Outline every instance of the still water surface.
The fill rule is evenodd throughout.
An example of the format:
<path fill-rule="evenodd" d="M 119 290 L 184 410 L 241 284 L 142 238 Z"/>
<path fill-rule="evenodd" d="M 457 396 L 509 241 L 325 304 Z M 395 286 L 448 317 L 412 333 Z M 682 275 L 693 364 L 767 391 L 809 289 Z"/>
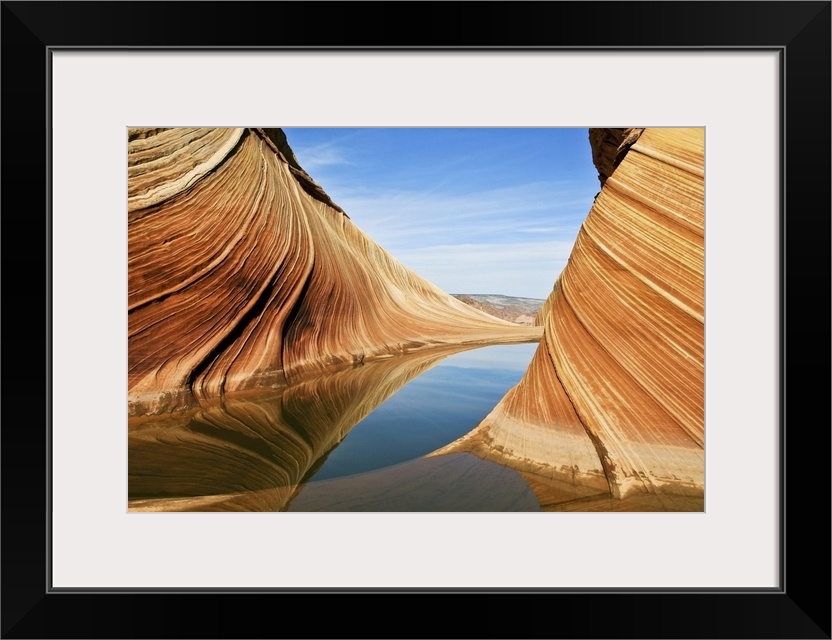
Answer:
<path fill-rule="evenodd" d="M 285 388 L 216 398 L 184 414 L 131 419 L 128 430 L 129 507 L 134 510 L 359 511 L 466 511 L 537 510 L 538 504 L 528 486 L 516 472 L 468 454 L 423 457 L 471 431 L 522 377 L 538 344 L 496 345 L 453 352 L 439 350 L 420 352 L 329 372 Z"/>
<path fill-rule="evenodd" d="M 374 470 L 423 456 L 453 441 L 469 432 L 489 413 L 511 387 L 518 383 L 532 358 L 537 344 L 491 346 L 452 355 L 407 384 L 354 427 L 343 441 L 331 452 L 325 462 L 308 480 L 325 480 Z"/>

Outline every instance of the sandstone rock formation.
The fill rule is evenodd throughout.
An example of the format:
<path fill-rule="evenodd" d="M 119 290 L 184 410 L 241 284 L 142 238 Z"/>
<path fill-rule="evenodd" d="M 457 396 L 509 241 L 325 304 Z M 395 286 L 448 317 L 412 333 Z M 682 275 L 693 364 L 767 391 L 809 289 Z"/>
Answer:
<path fill-rule="evenodd" d="M 539 316 L 545 334 L 526 376 L 473 432 L 436 453 L 469 451 L 526 471 L 546 509 L 567 509 L 594 496 L 639 500 L 643 508 L 701 510 L 704 485 L 704 129 L 647 129 L 643 130 L 590 130 L 593 155 L 603 186 L 579 234 L 568 263 Z"/>
<path fill-rule="evenodd" d="M 279 129 L 130 129 L 128 135 L 128 401 L 132 416 L 186 407 L 196 398 L 212 397 L 229 390 L 285 384 L 326 368 L 398 354 L 432 345 L 527 341 L 540 335 L 540 329 L 520 328 L 470 308 L 402 266 L 360 230 L 300 167 Z"/>
<path fill-rule="evenodd" d="M 602 187 L 615 170 L 626 155 L 633 143 L 637 140 L 644 130 L 643 128 L 595 128 L 589 130 L 590 146 L 592 150 L 592 160 L 598 172 L 598 177 Z"/>
<path fill-rule="evenodd" d="M 128 434 L 128 507 L 132 511 L 282 511 L 295 494 L 299 484 L 325 461 L 327 454 L 344 439 L 354 426 L 409 381 L 431 368 L 450 354 L 465 348 L 457 346 L 431 349 L 366 363 L 362 366 L 333 368 L 287 387 L 239 391 L 202 399 L 197 407 L 158 416 L 137 416 L 130 418 Z"/>
<path fill-rule="evenodd" d="M 700 129 L 590 129 L 591 150 L 602 187 L 580 232 L 567 265 L 531 327 L 519 327 L 471 308 L 406 269 L 364 234 L 300 166 L 280 129 L 133 129 L 128 133 L 129 332 L 130 508 L 136 510 L 283 509 L 303 479 L 364 415 L 408 380 L 447 354 L 446 346 L 542 340 L 525 376 L 472 432 L 431 455 L 471 454 L 519 472 L 547 510 L 702 510 L 704 489 L 704 131 Z M 454 474 L 468 474 L 470 456 L 456 457 L 454 464 L 436 461 L 406 468 L 415 479 L 426 469 L 455 468 Z M 147 414 L 183 409 L 163 418 Z M 266 386 L 270 395 L 246 395 Z M 421 491 L 434 491 L 438 485 L 423 484 Z M 483 478 L 492 465 L 477 467 Z"/>

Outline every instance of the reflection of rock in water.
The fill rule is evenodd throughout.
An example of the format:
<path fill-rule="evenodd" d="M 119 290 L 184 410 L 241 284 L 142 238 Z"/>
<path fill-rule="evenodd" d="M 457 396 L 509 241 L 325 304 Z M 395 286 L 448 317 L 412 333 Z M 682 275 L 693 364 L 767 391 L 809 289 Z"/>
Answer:
<path fill-rule="evenodd" d="M 135 508 L 276 509 L 284 507 L 298 481 L 358 421 L 418 370 L 435 362 L 435 353 L 416 360 L 389 361 L 388 385 L 376 390 L 368 378 L 383 379 L 380 369 L 333 374 L 274 395 L 270 401 L 209 401 L 221 391 L 297 381 L 330 367 L 437 344 L 524 341 L 532 334 L 463 305 L 406 269 L 360 232 L 300 169 L 275 131 L 231 130 L 130 131 L 129 172 L 129 393 L 133 415 L 183 406 L 191 389 L 202 404 L 184 420 L 133 421 L 130 433 L 130 490 Z M 593 154 L 603 185 L 579 234 L 568 263 L 536 320 L 545 336 L 524 378 L 474 431 L 437 453 L 471 452 L 521 471 L 533 486 L 544 508 L 594 510 L 640 508 L 701 510 L 704 481 L 704 131 L 700 129 L 591 130 Z"/>
<path fill-rule="evenodd" d="M 361 231 L 300 168 L 279 129 L 171 129 L 129 129 L 128 136 L 128 397 L 130 416 L 164 412 L 193 404 L 193 397 L 293 382 L 336 365 L 362 362 L 427 346 L 492 341 L 524 341 L 538 335 L 469 307 L 406 268 Z"/>
<path fill-rule="evenodd" d="M 616 510 L 606 498 L 580 498 L 581 491 L 628 501 L 633 509 L 702 510 L 704 479 L 704 129 L 648 129 L 590 132 L 594 158 L 604 185 L 581 229 L 567 265 L 537 319 L 544 328 L 544 339 L 522 382 L 508 394 L 476 430 L 437 453 L 469 451 L 528 473 L 545 508 Z"/>
<path fill-rule="evenodd" d="M 129 430 L 129 506 L 131 510 L 211 510 L 272 511 L 282 509 L 301 481 L 329 450 L 338 444 L 356 424 L 408 382 L 451 354 L 465 349 L 454 347 L 407 355 L 328 372 L 293 386 L 272 391 L 251 391 L 228 395 L 213 401 L 203 400 L 200 409 L 159 417 L 132 418 Z"/>
<path fill-rule="evenodd" d="M 481 456 L 546 479 L 547 497 L 540 496 L 543 502 L 570 501 L 600 494 L 609 495 L 609 487 L 604 470 L 595 448 L 567 396 L 561 389 L 554 371 L 548 365 L 545 345 L 541 344 L 536 351 L 526 374 L 517 386 L 512 388 L 478 428 L 435 454 L 469 450 Z"/>
<path fill-rule="evenodd" d="M 445 456 L 422 458 L 376 471 L 343 478 L 313 482 L 303 486 L 288 507 L 287 511 L 329 511 L 344 512 L 363 511 L 386 512 L 483 512 L 540 511 L 537 497 L 519 473 L 503 465 L 490 462 L 469 454 L 453 454 Z"/>

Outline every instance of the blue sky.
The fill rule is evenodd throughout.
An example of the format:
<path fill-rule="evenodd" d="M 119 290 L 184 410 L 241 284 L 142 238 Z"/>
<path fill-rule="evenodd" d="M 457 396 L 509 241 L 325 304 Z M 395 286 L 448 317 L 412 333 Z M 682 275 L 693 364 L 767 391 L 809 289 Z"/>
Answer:
<path fill-rule="evenodd" d="M 545 299 L 566 262 L 580 227 L 600 187 L 592 161 L 587 129 L 527 128 L 345 128 L 283 128 L 300 164 L 350 217 L 354 223 L 400 261 L 448 293 L 498 294 Z"/>

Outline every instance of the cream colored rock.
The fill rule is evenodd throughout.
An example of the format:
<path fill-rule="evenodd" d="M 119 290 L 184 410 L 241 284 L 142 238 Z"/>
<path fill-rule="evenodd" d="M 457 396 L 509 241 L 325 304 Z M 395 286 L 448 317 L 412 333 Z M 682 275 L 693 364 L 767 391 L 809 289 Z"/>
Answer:
<path fill-rule="evenodd" d="M 647 495 L 677 496 L 682 509 L 696 508 L 704 492 L 704 129 L 648 129 L 640 130 L 591 131 L 590 138 L 603 186 L 580 232 L 568 262 L 538 318 L 546 333 L 537 354 L 521 383 L 510 392 L 474 432 L 436 453 L 471 451 L 559 481 L 552 509 L 578 498 L 603 475 L 613 499 Z M 572 497 L 563 483 L 572 468 Z"/>
<path fill-rule="evenodd" d="M 401 265 L 362 232 L 301 168 L 279 129 L 147 129 L 128 133 L 129 368 L 128 385 L 130 412 L 136 416 L 188 407 L 197 420 L 167 431 L 161 423 L 131 427 L 131 465 L 145 477 L 164 473 L 165 460 L 191 458 L 196 473 L 216 472 L 216 490 L 189 497 L 187 487 L 171 487 L 168 498 L 144 496 L 136 483 L 130 509 L 275 509 L 285 505 L 308 468 L 387 392 L 383 388 L 362 406 L 348 404 L 353 392 L 343 380 L 328 390 L 327 376 L 361 363 L 444 345 L 469 345 L 542 339 L 527 373 L 475 430 L 433 455 L 468 452 L 515 469 L 532 486 L 544 510 L 702 510 L 704 489 L 704 131 L 700 129 L 643 129 L 590 130 L 592 153 L 603 186 L 581 229 L 568 263 L 536 319 L 537 327 L 517 327 L 461 303 Z M 312 442 L 299 443 L 288 427 L 283 410 L 224 404 L 227 394 L 257 387 L 294 388 L 306 381 L 345 403 L 342 419 L 328 414 L 312 421 Z M 391 377 L 393 387 L 410 376 L 409 365 Z M 306 418 L 315 418 L 315 408 L 304 404 Z M 231 434 L 217 440 L 214 428 Z"/>
<path fill-rule="evenodd" d="M 364 234 L 299 166 L 279 130 L 247 129 L 131 129 L 128 133 L 128 403 L 132 416 L 192 406 L 199 397 L 213 397 L 226 391 L 259 386 L 279 386 L 329 368 L 437 345 L 527 341 L 541 333 L 539 328 L 521 328 L 468 307 L 404 267 Z"/>

